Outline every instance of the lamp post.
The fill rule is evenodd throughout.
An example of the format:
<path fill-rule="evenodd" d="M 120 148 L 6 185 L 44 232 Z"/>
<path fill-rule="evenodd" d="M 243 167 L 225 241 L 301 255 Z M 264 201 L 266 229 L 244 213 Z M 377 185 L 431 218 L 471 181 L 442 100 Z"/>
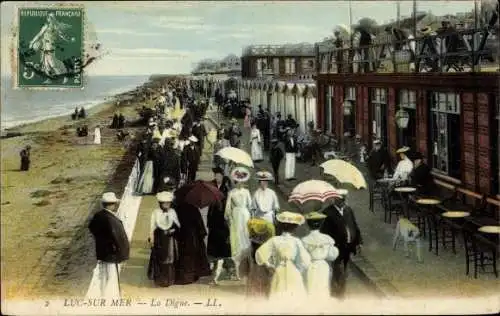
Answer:
<path fill-rule="evenodd" d="M 403 141 L 404 141 L 403 136 L 403 130 L 407 128 L 409 123 L 409 113 L 405 110 L 404 109 L 402 105 L 400 105 L 400 108 L 396 113 L 395 117 L 396 123 L 400 130 L 399 134 L 400 136 L 400 146 L 404 146 Z"/>

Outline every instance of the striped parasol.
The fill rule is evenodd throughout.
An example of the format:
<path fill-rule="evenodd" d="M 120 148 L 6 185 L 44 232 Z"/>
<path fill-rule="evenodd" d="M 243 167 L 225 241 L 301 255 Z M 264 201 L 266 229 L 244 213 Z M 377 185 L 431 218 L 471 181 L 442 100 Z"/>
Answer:
<path fill-rule="evenodd" d="M 319 201 L 323 203 L 328 200 L 332 198 L 338 198 L 342 196 L 341 192 L 329 183 L 325 181 L 319 180 L 308 180 L 297 185 L 292 191 L 289 197 L 288 202 L 295 202 L 299 204 L 303 204 L 309 201 Z"/>

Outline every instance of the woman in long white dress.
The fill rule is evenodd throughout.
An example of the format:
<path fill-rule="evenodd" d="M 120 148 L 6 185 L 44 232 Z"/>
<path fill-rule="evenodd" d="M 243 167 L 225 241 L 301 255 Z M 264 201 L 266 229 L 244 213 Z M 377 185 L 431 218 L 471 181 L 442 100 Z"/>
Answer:
<path fill-rule="evenodd" d="M 256 263 L 267 267 L 274 271 L 271 283 L 269 295 L 269 299 L 283 299 L 290 300 L 291 298 L 295 301 L 304 299 L 307 294 L 302 273 L 307 270 L 311 262 L 311 257 L 299 238 L 292 236 L 292 232 L 300 225 L 304 222 L 304 217 L 298 213 L 286 212 L 281 212 L 275 217 L 280 224 L 283 233 L 279 236 L 272 237 L 257 250 L 255 255 Z"/>
<path fill-rule="evenodd" d="M 251 131 L 250 135 L 251 153 L 252 160 L 258 162 L 263 160 L 262 145 L 261 134 L 255 123 L 252 123 Z"/>
<path fill-rule="evenodd" d="M 157 149 L 158 143 L 154 142 L 151 147 L 147 154 L 145 166 L 141 177 L 139 182 L 137 192 L 143 194 L 151 194 L 153 191 L 154 180 L 153 165 L 153 156 L 154 158 L 153 151 Z"/>
<path fill-rule="evenodd" d="M 237 167 L 232 170 L 231 175 L 232 180 L 236 183 L 236 187 L 229 192 L 225 209 L 225 218 L 228 222 L 229 226 L 230 235 L 231 255 L 235 265 L 236 279 L 240 279 L 239 269 L 241 262 L 249 258 L 251 251 L 251 245 L 247 223 L 250 219 L 251 197 L 249 190 L 242 185 L 250 179 L 250 172 L 247 168 L 241 167 Z"/>
<path fill-rule="evenodd" d="M 327 300 L 331 299 L 331 273 L 332 273 L 329 262 L 333 261 L 338 257 L 339 253 L 338 249 L 335 246 L 335 241 L 328 235 L 321 233 L 319 230 L 326 215 L 316 212 L 312 212 L 305 216 L 306 220 L 311 231 L 308 235 L 302 238 L 304 246 L 311 256 L 312 261 L 306 273 L 306 287 L 309 295 L 320 300 Z"/>
<path fill-rule="evenodd" d="M 96 126 L 94 132 L 94 144 L 99 144 L 97 145 L 101 144 L 101 135 L 100 126 Z"/>

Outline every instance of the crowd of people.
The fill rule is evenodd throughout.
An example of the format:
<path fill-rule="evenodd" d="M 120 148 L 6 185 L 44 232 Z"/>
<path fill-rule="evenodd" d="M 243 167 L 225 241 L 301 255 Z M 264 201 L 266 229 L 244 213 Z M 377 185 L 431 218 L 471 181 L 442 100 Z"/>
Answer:
<path fill-rule="evenodd" d="M 182 106 L 174 94 L 172 99 L 167 98 L 164 104 L 158 103 L 149 121 L 147 130 L 137 152 L 140 173 L 136 191 L 141 194 L 157 193 L 158 207 L 151 214 L 149 241 L 152 249 L 148 269 L 148 276 L 158 287 L 193 283 L 202 277 L 211 276 L 213 284 L 220 284 L 224 270 L 231 280 L 240 280 L 243 274 L 247 276 L 246 286 L 249 294 L 271 298 L 290 297 L 302 294 L 319 295 L 323 297 L 342 296 L 345 291 L 345 270 L 351 254 L 356 252 L 362 242 L 361 235 L 352 211 L 345 202 L 345 196 L 327 203 L 324 214 L 314 212 L 305 216 L 282 210 L 276 192 L 269 187 L 269 182 L 275 180 L 273 174 L 264 170 L 254 173 L 259 185 L 255 192 L 250 192 L 246 185 L 252 177 L 252 172 L 247 168 L 222 159 L 214 159 L 214 178 L 211 182 L 223 197 L 213 202 L 204 210 L 192 205 L 188 201 L 179 198 L 179 193 L 188 184 L 195 180 L 207 132 L 201 122 L 207 107 L 206 103 L 187 98 Z M 129 244 L 126 238 L 120 238 L 123 230 L 110 214 L 115 215 L 116 205 L 119 201 L 113 193 L 106 193 L 102 199 L 103 210 L 95 215 L 89 227 L 96 240 L 97 257 L 109 279 L 118 278 L 118 270 L 112 267 L 128 259 Z M 255 132 L 258 121 L 266 118 L 264 110 L 255 118 L 249 117 L 252 133 L 248 145 L 255 150 L 255 141 L 260 145 L 264 137 L 275 137 L 270 144 L 285 141 L 285 148 L 293 146 L 292 127 L 297 125 L 290 116 L 287 122 L 277 119 L 268 135 L 260 138 L 260 130 Z M 234 119 L 231 126 L 218 131 L 219 141 L 224 140 L 227 146 L 240 146 L 241 129 Z M 302 238 L 294 237 L 294 230 L 307 221 L 311 233 Z M 175 119 L 175 114 L 181 107 L 184 114 L 179 122 Z M 292 144 L 286 145 L 287 137 Z"/>

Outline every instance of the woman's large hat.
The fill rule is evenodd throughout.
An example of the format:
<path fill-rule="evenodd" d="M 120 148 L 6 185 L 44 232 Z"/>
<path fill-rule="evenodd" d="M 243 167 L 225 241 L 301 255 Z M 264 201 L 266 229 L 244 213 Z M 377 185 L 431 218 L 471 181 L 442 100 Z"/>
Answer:
<path fill-rule="evenodd" d="M 304 214 L 304 218 L 308 221 L 320 221 L 326 218 L 327 216 L 321 213 L 317 212 L 311 212 L 305 215 Z"/>
<path fill-rule="evenodd" d="M 410 149 L 409 147 L 405 146 L 401 148 L 399 148 L 396 152 L 396 154 L 399 154 L 408 152 Z"/>
<path fill-rule="evenodd" d="M 274 236 L 276 232 L 275 233 L 275 228 L 273 224 L 263 219 L 259 218 L 251 218 L 247 223 L 249 234 L 251 239 L 258 241 L 264 241 Z"/>
<path fill-rule="evenodd" d="M 301 214 L 287 211 L 286 211 L 279 213 L 276 217 L 277 221 L 288 224 L 302 225 L 305 221 L 305 218 Z"/>
<path fill-rule="evenodd" d="M 264 170 L 256 173 L 257 180 L 260 181 L 273 181 L 274 179 L 273 175 L 269 172 Z"/>
<path fill-rule="evenodd" d="M 430 35 L 433 31 L 431 27 L 429 26 L 428 26 L 421 28 L 420 31 L 423 35 Z"/>
<path fill-rule="evenodd" d="M 188 141 L 194 142 L 198 142 L 198 138 L 193 135 L 191 135 L 188 139 L 190 140 Z"/>
<path fill-rule="evenodd" d="M 161 192 L 160 191 L 157 195 L 156 193 L 156 197 L 158 201 L 158 202 L 162 203 L 166 203 L 171 202 L 173 201 L 174 197 L 173 193 L 165 191 Z"/>
<path fill-rule="evenodd" d="M 235 167 L 231 172 L 231 177 L 233 181 L 238 182 L 245 182 L 249 180 L 250 176 L 250 172 L 247 168 L 243 167 Z"/>

